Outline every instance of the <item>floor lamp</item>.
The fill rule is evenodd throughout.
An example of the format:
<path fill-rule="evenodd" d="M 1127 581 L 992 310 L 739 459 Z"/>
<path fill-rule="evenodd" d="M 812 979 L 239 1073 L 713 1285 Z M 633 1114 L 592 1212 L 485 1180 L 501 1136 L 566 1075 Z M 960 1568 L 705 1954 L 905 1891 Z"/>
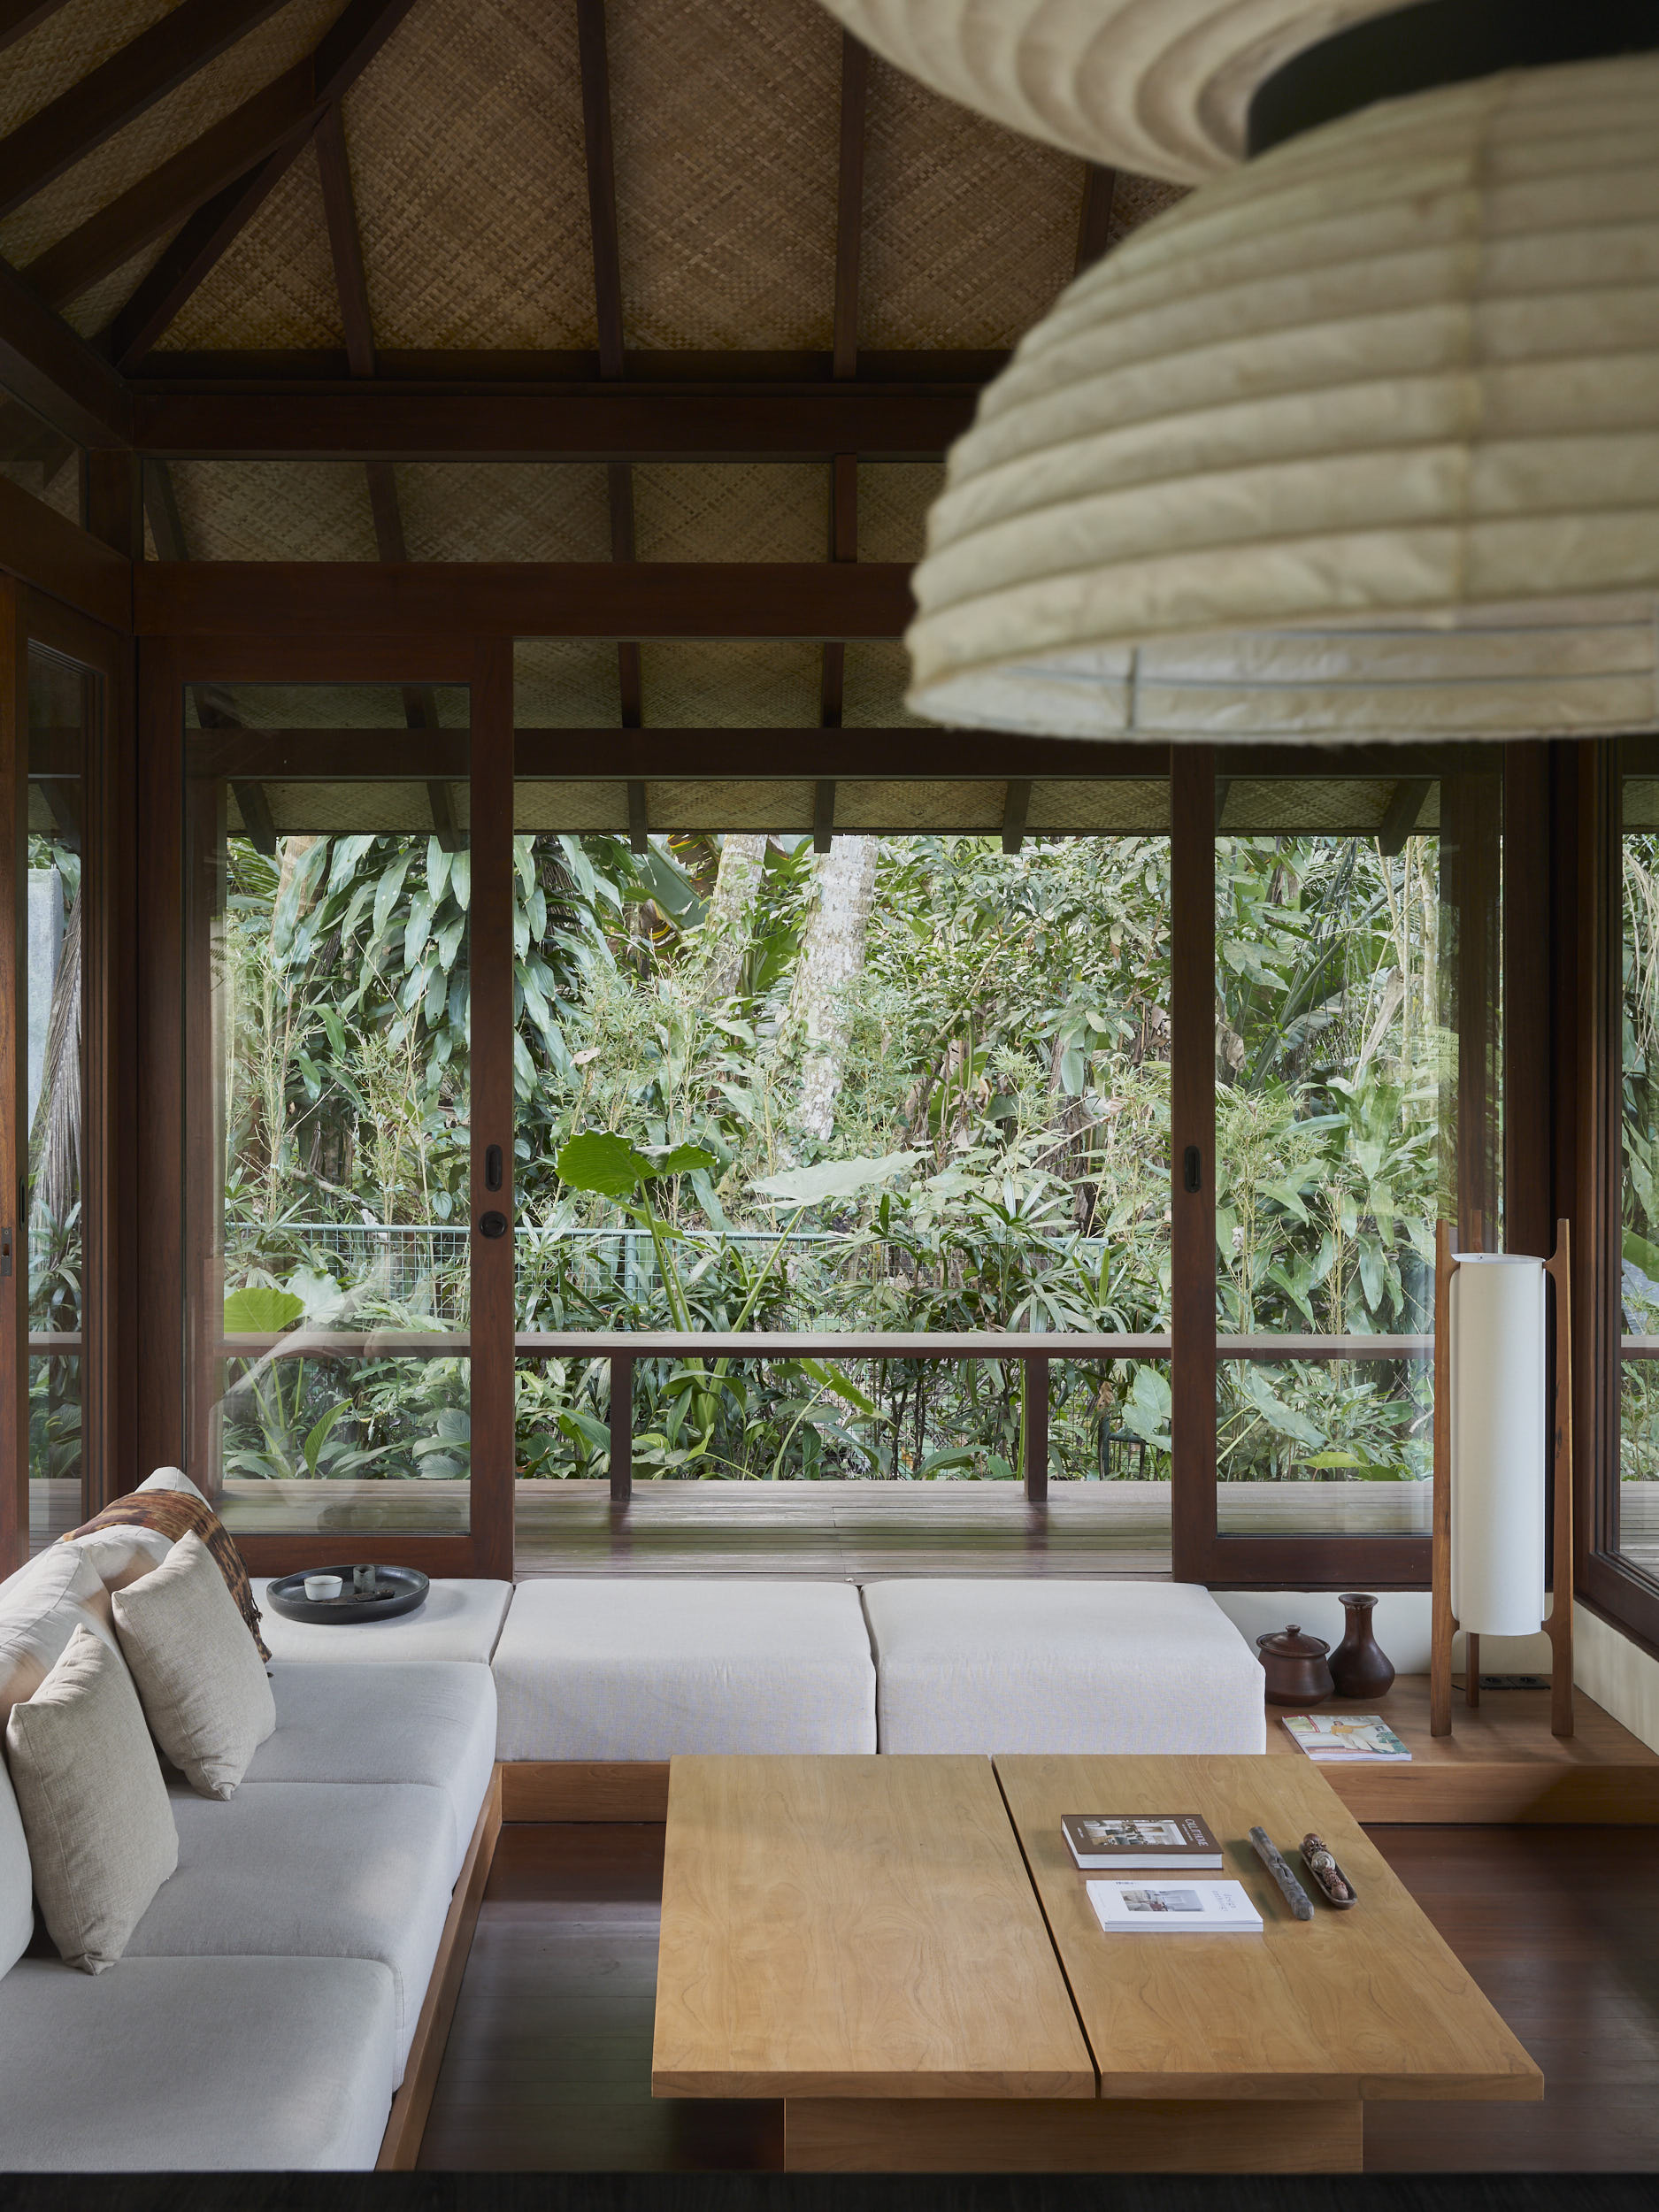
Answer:
<path fill-rule="evenodd" d="M 1480 1634 L 1548 1633 L 1551 1640 L 1551 1729 L 1558 1738 L 1573 1733 L 1572 1629 L 1571 1370 L 1569 1224 L 1560 1219 L 1549 1261 L 1503 1254 L 1455 1254 L 1449 1223 L 1438 1224 L 1436 1247 L 1432 1583 L 1431 1735 L 1451 1733 L 1452 1636 L 1461 1625 L 1465 1634 L 1465 1701 L 1479 1706 Z M 1553 1517 L 1553 1606 L 1543 1618 L 1547 1529 Z M 1547 1360 L 1546 1279 L 1555 1284 L 1555 1325 L 1553 1363 Z"/>

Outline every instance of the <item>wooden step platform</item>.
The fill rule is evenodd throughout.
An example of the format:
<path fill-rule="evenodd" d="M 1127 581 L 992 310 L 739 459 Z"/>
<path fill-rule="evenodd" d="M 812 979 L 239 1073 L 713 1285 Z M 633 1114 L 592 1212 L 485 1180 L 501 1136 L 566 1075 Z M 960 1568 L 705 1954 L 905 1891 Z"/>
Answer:
<path fill-rule="evenodd" d="M 1576 1733 L 1560 1740 L 1549 1733 L 1549 1691 L 1483 1689 L 1479 1708 L 1464 1706 L 1461 1681 L 1454 1693 L 1452 1736 L 1435 1740 L 1429 1732 L 1428 1677 L 1401 1677 L 1382 1700 L 1333 1701 L 1319 1710 L 1379 1713 L 1413 1753 L 1409 1765 L 1321 1763 L 1321 1771 L 1355 1816 L 1367 1824 L 1551 1823 L 1640 1825 L 1659 1823 L 1659 1756 L 1581 1692 L 1576 1697 Z M 1305 1757 L 1269 1707 L 1269 1752 Z"/>

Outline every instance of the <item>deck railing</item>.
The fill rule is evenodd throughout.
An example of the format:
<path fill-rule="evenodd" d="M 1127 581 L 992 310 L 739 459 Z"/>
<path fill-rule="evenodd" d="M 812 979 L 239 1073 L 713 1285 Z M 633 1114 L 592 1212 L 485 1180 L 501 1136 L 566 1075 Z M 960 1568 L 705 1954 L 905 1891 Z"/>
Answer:
<path fill-rule="evenodd" d="M 1022 1368 L 1022 1455 L 1025 1496 L 1039 1502 L 1048 1495 L 1048 1376 L 1051 1363 L 1166 1358 L 1172 1349 L 1170 1333 L 937 1332 L 522 1332 L 514 1337 L 515 1357 L 605 1360 L 610 1371 L 610 1479 L 612 1499 L 622 1503 L 632 1494 L 632 1381 L 636 1363 L 655 1360 L 989 1360 L 1018 1362 Z M 471 1340 L 465 1332 L 339 1331 L 299 1328 L 280 1334 L 227 1333 L 216 1347 L 219 1356 L 251 1363 L 226 1393 L 227 1402 L 250 1387 L 270 1361 L 286 1358 L 468 1357 Z M 1218 1335 L 1217 1357 L 1263 1362 L 1431 1359 L 1434 1340 L 1425 1334 L 1331 1336 L 1253 1333 Z"/>

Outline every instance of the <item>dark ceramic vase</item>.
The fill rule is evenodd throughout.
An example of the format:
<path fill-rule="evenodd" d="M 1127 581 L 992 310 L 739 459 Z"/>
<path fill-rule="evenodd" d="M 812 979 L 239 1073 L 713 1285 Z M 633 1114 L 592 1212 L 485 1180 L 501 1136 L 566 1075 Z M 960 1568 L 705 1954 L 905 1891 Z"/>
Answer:
<path fill-rule="evenodd" d="M 1348 1699 L 1380 1698 L 1393 1686 L 1395 1670 L 1375 1640 L 1372 1615 L 1378 1599 L 1372 1594 L 1348 1593 L 1340 1596 L 1347 1616 L 1344 1637 L 1330 1656 L 1329 1664 L 1337 1695 Z"/>

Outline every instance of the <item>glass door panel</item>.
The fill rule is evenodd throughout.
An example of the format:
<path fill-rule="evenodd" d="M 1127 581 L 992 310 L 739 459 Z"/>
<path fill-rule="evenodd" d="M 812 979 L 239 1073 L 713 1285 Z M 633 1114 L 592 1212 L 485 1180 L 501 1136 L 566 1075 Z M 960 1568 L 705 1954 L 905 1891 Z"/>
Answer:
<path fill-rule="evenodd" d="M 27 1045 L 29 1471 L 31 1549 L 38 1549 L 83 1518 L 87 1463 L 83 1436 L 88 1318 L 85 1297 L 84 1148 L 87 1095 L 82 926 L 89 756 L 102 709 L 100 676 L 36 644 L 27 655 L 28 724 L 27 942 Z"/>
<path fill-rule="evenodd" d="M 1502 1225 L 1499 1129 L 1501 771 L 1389 780 L 1310 776 L 1217 780 L 1215 849 L 1217 1529 L 1223 1535 L 1420 1535 L 1428 1532 L 1432 1468 L 1434 1224 L 1452 1218 L 1464 1249 L 1499 1248 Z"/>
<path fill-rule="evenodd" d="M 188 1395 L 191 1468 L 237 1532 L 291 1534 L 339 1530 L 455 1535 L 471 1527 L 470 847 L 468 696 L 463 687 L 240 686 L 191 693 L 186 726 Z"/>

